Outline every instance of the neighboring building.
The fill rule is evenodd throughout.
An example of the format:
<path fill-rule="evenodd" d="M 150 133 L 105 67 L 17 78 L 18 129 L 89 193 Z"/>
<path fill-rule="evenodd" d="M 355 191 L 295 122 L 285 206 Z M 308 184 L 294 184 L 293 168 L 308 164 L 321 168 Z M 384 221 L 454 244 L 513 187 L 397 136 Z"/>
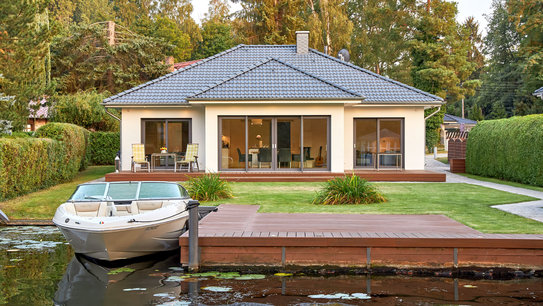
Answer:
<path fill-rule="evenodd" d="M 174 70 L 178 70 L 184 68 L 193 64 L 202 60 L 200 59 L 196 60 L 189 61 L 176 63 L 174 65 Z"/>
<path fill-rule="evenodd" d="M 534 91 L 533 95 L 542 99 L 543 99 L 543 87 L 540 88 Z"/>
<path fill-rule="evenodd" d="M 121 109 L 121 152 L 122 170 L 130 170 L 132 144 L 144 143 L 146 155 L 160 152 L 161 146 L 166 146 L 171 154 L 184 152 L 188 143 L 200 143 L 199 156 L 200 167 L 209 171 L 321 171 L 342 172 L 355 169 L 395 169 L 424 170 L 425 128 L 424 110 L 444 104 L 441 98 L 308 48 L 309 32 L 297 32 L 297 45 L 240 45 L 182 68 L 164 76 L 105 99 L 104 107 Z"/>
<path fill-rule="evenodd" d="M 27 125 L 24 131 L 34 131 L 48 122 L 49 114 L 49 107 L 45 104 L 47 103 L 46 99 L 42 99 L 42 100 L 38 102 L 34 101 L 29 101 L 29 117 L 27 121 Z M 37 111 L 32 107 L 39 103 L 41 104 Z"/>
<path fill-rule="evenodd" d="M 441 143 L 445 146 L 445 150 L 448 151 L 448 145 L 449 135 L 455 132 L 469 132 L 477 123 L 477 121 L 456 116 L 448 114 L 444 114 L 444 118 L 443 123 L 441 127 L 440 139 Z"/>

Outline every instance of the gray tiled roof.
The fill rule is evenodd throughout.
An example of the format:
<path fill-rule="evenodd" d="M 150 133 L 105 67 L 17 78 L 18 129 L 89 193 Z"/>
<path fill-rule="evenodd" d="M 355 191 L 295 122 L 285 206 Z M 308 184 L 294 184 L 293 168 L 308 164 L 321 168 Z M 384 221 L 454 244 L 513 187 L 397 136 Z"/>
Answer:
<path fill-rule="evenodd" d="M 469 119 L 463 118 L 456 116 L 448 114 L 444 114 L 444 122 L 456 122 L 460 124 L 477 124 L 477 121 L 476 121 Z"/>
<path fill-rule="evenodd" d="M 266 99 L 300 99 L 304 98 L 311 99 L 362 97 L 364 103 L 403 103 L 407 104 L 443 102 L 441 98 L 371 72 L 354 65 L 329 56 L 312 49 L 306 54 L 297 54 L 295 45 L 239 45 L 233 48 L 161 77 L 103 100 L 105 105 L 155 104 L 160 105 L 184 104 L 193 98 L 215 98 L 223 100 L 227 99 L 254 98 L 255 90 L 265 90 Z M 313 86 L 304 89 L 303 97 L 294 80 L 300 80 Z M 266 69 L 274 65 L 282 72 L 276 74 L 266 73 Z M 285 90 L 276 91 L 277 95 L 271 90 L 267 90 L 263 87 L 272 87 Z M 252 70 L 256 66 L 261 67 Z"/>
<path fill-rule="evenodd" d="M 208 88 L 188 98 L 189 101 L 198 100 L 220 100 L 227 99 L 244 100 L 275 99 L 279 100 L 290 99 L 348 99 L 361 101 L 363 97 L 359 94 L 321 79 L 296 68 L 277 59 L 271 58 L 259 63 L 240 73 L 234 76 Z"/>

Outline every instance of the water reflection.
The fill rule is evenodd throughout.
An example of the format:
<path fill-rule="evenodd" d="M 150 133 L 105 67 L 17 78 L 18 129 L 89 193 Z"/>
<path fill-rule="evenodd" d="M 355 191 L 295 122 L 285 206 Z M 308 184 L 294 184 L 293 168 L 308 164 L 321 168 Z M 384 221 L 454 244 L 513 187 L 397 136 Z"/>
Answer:
<path fill-rule="evenodd" d="M 179 264 L 178 252 L 155 255 L 136 262 L 128 261 L 110 265 L 99 264 L 87 258 L 74 255 L 60 233 L 54 228 L 0 228 L 0 304 L 19 305 L 44 305 L 53 303 L 57 305 L 202 305 L 240 304 L 263 305 L 313 305 L 334 303 L 348 305 L 368 303 L 413 305 L 430 304 L 465 304 L 476 305 L 521 304 L 534 305 L 543 302 L 543 287 L 541 279 L 521 279 L 504 281 L 488 280 L 475 280 L 423 277 L 338 276 L 328 277 L 311 277 L 302 275 L 288 276 L 267 275 L 262 279 L 237 273 L 224 273 L 184 274 Z"/>

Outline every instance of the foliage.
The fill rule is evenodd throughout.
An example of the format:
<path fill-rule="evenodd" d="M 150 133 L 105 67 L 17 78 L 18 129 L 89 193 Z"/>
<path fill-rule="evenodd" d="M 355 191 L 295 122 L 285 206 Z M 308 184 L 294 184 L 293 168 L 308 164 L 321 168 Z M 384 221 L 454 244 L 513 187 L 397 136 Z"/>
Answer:
<path fill-rule="evenodd" d="M 74 26 L 71 28 L 72 36 L 56 37 L 52 44 L 53 62 L 53 69 L 52 74 L 58 83 L 59 91 L 63 93 L 73 93 L 95 89 L 99 92 L 108 91 L 113 94 L 128 89 L 165 74 L 167 67 L 163 62 L 165 54 L 171 50 L 171 46 L 167 44 L 161 39 L 139 35 L 123 29 L 120 25 L 116 26 L 116 44 L 110 46 L 104 33 L 104 24 Z"/>
<path fill-rule="evenodd" d="M 466 169 L 468 173 L 539 186 L 543 186 L 543 140 L 543 115 L 531 115 L 522 117 L 514 117 L 507 119 L 482 121 L 470 131 L 466 151 Z"/>
<path fill-rule="evenodd" d="M 425 132 L 426 136 L 425 143 L 428 152 L 433 152 L 433 148 L 439 143 L 440 137 L 440 130 L 443 120 L 446 109 L 443 105 L 440 110 L 435 114 L 431 117 L 426 120 L 426 128 Z M 431 108 L 424 111 L 424 116 L 426 117 L 433 113 L 433 112 L 437 111 L 437 108 Z"/>
<path fill-rule="evenodd" d="M 351 0 L 348 5 L 349 18 L 353 21 L 354 27 L 351 39 L 351 58 L 353 63 L 359 66 L 408 84 L 412 83 L 409 73 L 411 62 L 408 42 L 412 34 L 412 28 L 416 19 L 413 13 L 416 9 L 416 0 L 410 0 L 390 1 L 386 0 Z"/>
<path fill-rule="evenodd" d="M 90 130 L 97 131 L 119 131 L 119 122 L 106 113 L 105 109 L 101 104 L 104 99 L 108 96 L 107 93 L 101 94 L 94 91 L 80 92 L 74 94 L 56 95 L 51 98 L 52 106 L 50 109 L 50 121 L 55 122 L 60 122 L 76 124 Z"/>
<path fill-rule="evenodd" d="M 94 165 L 114 165 L 116 155 L 120 148 L 120 132 L 91 132 L 89 140 L 90 162 Z"/>
<path fill-rule="evenodd" d="M 198 45 L 194 53 L 193 58 L 197 59 L 206 58 L 219 53 L 233 47 L 235 45 L 235 41 L 232 33 L 232 29 L 230 25 L 225 23 L 221 23 L 216 21 L 211 20 L 203 24 L 202 35 L 202 41 Z"/>
<path fill-rule="evenodd" d="M 187 190 L 192 198 L 197 200 L 204 201 L 214 201 L 227 198 L 232 198 L 232 194 L 230 186 L 228 182 L 220 178 L 220 175 L 216 173 L 208 173 L 201 176 L 191 178 L 186 185 Z"/>
<path fill-rule="evenodd" d="M 353 23 L 349 18 L 347 11 L 347 2 L 343 0 L 306 0 L 306 5 L 310 8 L 303 14 L 307 24 L 307 29 L 311 32 L 310 43 L 311 47 L 324 52 L 330 55 L 335 56 L 341 49 L 350 47 L 351 35 L 353 28 Z"/>
<path fill-rule="evenodd" d="M 303 12 L 303 0 L 233 0 L 234 3 L 240 3 L 243 9 L 236 13 L 236 23 L 238 35 L 245 37 L 248 44 L 291 44 L 295 42 L 295 31 L 300 30 L 305 28 Z"/>
<path fill-rule="evenodd" d="M 50 123 L 39 128 L 36 133 L 36 137 L 48 137 L 46 138 L 0 138 L 0 199 L 5 199 L 13 197 L 70 180 L 82 169 L 86 167 L 86 145 L 88 133 L 85 129 L 71 124 Z"/>
<path fill-rule="evenodd" d="M 174 47 L 167 50 L 164 54 L 168 56 L 173 56 L 176 61 L 185 61 L 191 58 L 191 54 L 193 47 L 191 44 L 191 37 L 186 33 L 181 30 L 180 26 L 168 17 L 159 17 L 154 20 L 149 20 L 148 23 L 140 27 L 142 28 L 139 32 L 149 37 L 154 37 L 162 39 L 165 42 Z"/>
<path fill-rule="evenodd" d="M 50 68 L 48 47 L 51 37 L 46 9 L 46 1 L 42 0 L 33 1 L 27 0 L 14 0 L 12 1 L 0 1 L 0 76 L 0 93 L 0 118 L 11 121 L 15 131 L 24 129 L 29 114 L 28 105 L 29 100 L 39 100 L 50 88 L 49 72 Z"/>
<path fill-rule="evenodd" d="M 346 176 L 342 178 L 338 177 L 328 181 L 322 189 L 318 191 L 313 201 L 313 204 L 335 205 L 348 204 L 366 204 L 386 202 L 386 199 L 374 185 L 354 174 L 350 176 Z"/>

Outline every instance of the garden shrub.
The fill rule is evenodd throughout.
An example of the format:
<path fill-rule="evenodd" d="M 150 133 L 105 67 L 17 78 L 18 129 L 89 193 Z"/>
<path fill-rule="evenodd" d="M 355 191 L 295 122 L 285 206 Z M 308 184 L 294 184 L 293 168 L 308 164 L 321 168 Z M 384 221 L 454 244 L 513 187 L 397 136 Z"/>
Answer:
<path fill-rule="evenodd" d="M 328 181 L 322 189 L 318 191 L 313 201 L 313 204 L 335 205 L 346 204 L 365 204 L 386 202 L 386 199 L 374 185 L 356 175 L 352 175 L 352 176 L 338 177 Z"/>
<path fill-rule="evenodd" d="M 88 131 L 80 127 L 70 124 L 50 123 L 38 129 L 35 136 L 43 138 L 0 138 L 0 200 L 6 199 L 17 196 L 73 179 L 80 169 L 84 168 L 86 164 L 85 156 L 87 155 L 86 144 L 88 137 Z"/>
<path fill-rule="evenodd" d="M 209 173 L 198 177 L 194 177 L 189 180 L 185 186 L 191 197 L 196 200 L 205 201 L 213 201 L 228 198 L 232 198 L 232 194 L 231 189 L 227 181 L 220 178 L 219 174 L 215 173 Z"/>
<path fill-rule="evenodd" d="M 543 114 L 496 120 L 481 121 L 470 131 L 466 149 L 466 172 L 477 175 L 501 179 L 539 186 L 543 186 Z"/>
<path fill-rule="evenodd" d="M 90 135 L 90 148 L 89 150 L 90 154 L 91 164 L 96 165 L 112 165 L 115 163 L 115 159 L 116 155 L 120 148 L 120 134 L 117 132 L 91 132 Z"/>

